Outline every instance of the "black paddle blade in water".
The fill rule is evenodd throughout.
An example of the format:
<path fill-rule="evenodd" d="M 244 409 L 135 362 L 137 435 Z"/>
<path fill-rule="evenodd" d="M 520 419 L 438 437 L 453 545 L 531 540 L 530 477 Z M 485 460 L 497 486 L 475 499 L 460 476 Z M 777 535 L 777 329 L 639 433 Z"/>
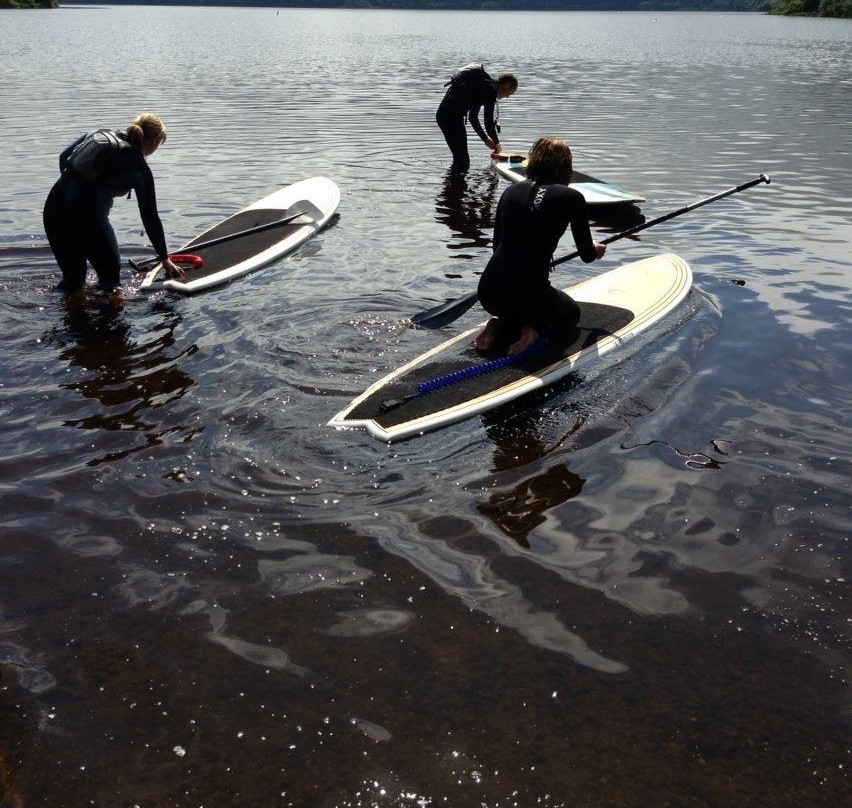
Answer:
<path fill-rule="evenodd" d="M 448 301 L 443 304 L 418 313 L 411 317 L 410 321 L 413 325 L 429 329 L 437 329 L 449 324 L 459 318 L 477 302 L 479 296 L 474 292 L 464 297 Z"/>

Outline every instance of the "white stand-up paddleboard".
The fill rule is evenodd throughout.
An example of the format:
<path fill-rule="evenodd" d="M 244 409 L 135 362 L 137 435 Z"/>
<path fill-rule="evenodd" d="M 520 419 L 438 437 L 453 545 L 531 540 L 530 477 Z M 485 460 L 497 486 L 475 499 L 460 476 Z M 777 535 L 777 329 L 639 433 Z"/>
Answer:
<path fill-rule="evenodd" d="M 509 359 L 503 350 L 485 356 L 474 349 L 473 340 L 484 324 L 471 329 L 438 346 L 381 379 L 330 420 L 329 425 L 340 429 L 353 428 L 364 429 L 380 440 L 391 441 L 427 432 L 488 410 L 553 383 L 574 371 L 587 378 L 607 364 L 602 358 L 656 323 L 679 305 L 691 287 L 692 273 L 686 261 L 669 253 L 625 265 L 565 289 L 580 306 L 581 316 L 577 330 L 562 341 L 549 341 L 518 357 Z M 618 359 L 624 358 L 626 352 L 619 352 Z"/>
<path fill-rule="evenodd" d="M 204 262 L 199 266 L 185 266 L 185 280 L 166 279 L 159 262 L 148 272 L 140 287 L 141 291 L 163 288 L 182 293 L 192 293 L 228 282 L 277 260 L 298 247 L 327 223 L 339 205 L 340 191 L 335 183 L 324 177 L 313 177 L 285 187 L 269 195 L 222 221 L 172 253 L 198 255 Z"/>
<path fill-rule="evenodd" d="M 643 197 L 630 193 L 615 185 L 575 171 L 570 187 L 579 191 L 584 197 L 589 206 L 598 208 L 608 206 L 638 204 L 646 201 Z M 527 180 L 526 173 L 527 159 L 519 155 L 512 155 L 505 159 L 492 158 L 492 165 L 501 176 L 513 183 Z"/>

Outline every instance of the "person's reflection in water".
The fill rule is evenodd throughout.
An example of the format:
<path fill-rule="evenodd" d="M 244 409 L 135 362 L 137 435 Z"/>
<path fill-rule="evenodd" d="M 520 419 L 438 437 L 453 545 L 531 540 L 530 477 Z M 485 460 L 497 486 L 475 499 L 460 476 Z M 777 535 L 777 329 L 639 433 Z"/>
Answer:
<path fill-rule="evenodd" d="M 491 242 L 499 180 L 495 172 L 489 167 L 480 171 L 466 174 L 448 171 L 436 197 L 436 221 L 445 224 L 456 237 L 446 243 L 449 250 L 476 250 L 490 248 Z M 464 258 L 482 258 L 476 253 L 457 255 Z"/>
<path fill-rule="evenodd" d="M 525 548 L 529 547 L 528 536 L 533 529 L 545 521 L 547 512 L 578 495 L 586 481 L 563 464 L 552 466 L 541 473 L 525 478 L 511 487 L 493 490 L 486 501 L 478 504 L 477 510 L 488 518 L 505 534 Z M 499 417 L 502 408 L 483 415 L 488 436 L 495 443 L 494 472 L 510 472 L 514 469 L 521 469 L 546 456 L 577 431 L 584 423 L 580 417 L 568 432 L 551 445 L 547 444 L 541 434 L 537 416 L 526 413 L 513 417 Z"/>
<path fill-rule="evenodd" d="M 124 308 L 110 303 L 93 303 L 65 302 L 64 328 L 56 327 L 47 339 L 63 346 L 59 357 L 73 367 L 81 368 L 91 373 L 62 386 L 97 402 L 97 408 L 78 418 L 66 420 L 64 424 L 82 429 L 137 432 L 146 435 L 145 444 L 112 454 L 113 459 L 161 442 L 165 434 L 176 431 L 186 432 L 188 428 L 177 425 L 165 426 L 160 415 L 153 417 L 154 411 L 183 397 L 195 381 L 177 366 L 177 361 L 197 351 L 196 345 L 186 346 L 172 355 L 170 350 L 175 344 L 174 333 L 181 317 L 167 304 L 158 304 L 154 311 L 162 316 L 158 325 L 135 339 Z"/>

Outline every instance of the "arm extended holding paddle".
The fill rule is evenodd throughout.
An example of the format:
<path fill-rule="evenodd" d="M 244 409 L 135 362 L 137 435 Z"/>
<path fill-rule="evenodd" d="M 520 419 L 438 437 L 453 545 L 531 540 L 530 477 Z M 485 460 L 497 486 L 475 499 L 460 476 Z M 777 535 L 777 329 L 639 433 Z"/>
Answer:
<path fill-rule="evenodd" d="M 759 177 L 749 182 L 686 206 L 649 221 L 637 225 L 601 241 L 602 244 L 608 244 L 646 229 L 718 200 L 722 198 L 747 189 L 761 183 L 769 184 L 771 181 L 768 175 L 760 174 Z M 579 256 L 580 252 L 574 252 L 553 261 L 550 267 L 554 267 Z"/>
<path fill-rule="evenodd" d="M 409 321 L 414 325 L 431 329 L 440 328 L 456 320 L 469 310 L 478 300 L 477 292 L 473 292 L 463 297 L 415 314 Z M 748 182 L 681 208 L 649 221 L 637 225 L 603 240 L 599 243 L 609 244 L 723 198 L 742 191 L 761 183 L 770 184 L 770 177 L 761 173 L 758 177 Z M 580 256 L 580 252 L 574 252 L 551 262 L 551 268 Z"/>

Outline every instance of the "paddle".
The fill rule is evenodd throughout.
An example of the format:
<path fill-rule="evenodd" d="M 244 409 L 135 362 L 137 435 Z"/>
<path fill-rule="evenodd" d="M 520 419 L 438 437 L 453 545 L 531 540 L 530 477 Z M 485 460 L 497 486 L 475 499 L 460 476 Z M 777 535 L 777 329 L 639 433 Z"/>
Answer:
<path fill-rule="evenodd" d="M 302 200 L 288 207 L 288 215 L 280 219 L 240 231 L 197 243 L 190 243 L 184 247 L 183 251 L 191 250 L 196 251 L 248 235 L 264 231 L 287 224 L 298 218 L 309 214 L 317 218 L 322 218 L 323 214 L 319 208 L 308 200 Z M 137 271 L 145 271 L 160 261 L 157 257 L 139 262 L 130 261 L 131 266 Z M 296 212 L 289 213 L 296 207 L 301 208 Z"/>
<path fill-rule="evenodd" d="M 491 155 L 492 160 L 499 162 L 521 163 L 528 158 L 526 154 L 510 152 L 509 153 L 499 152 L 492 152 Z"/>
<path fill-rule="evenodd" d="M 477 293 L 473 292 L 465 296 L 415 314 L 410 321 L 413 325 L 431 329 L 440 328 L 458 319 L 476 303 L 478 298 Z M 770 177 L 761 173 L 758 178 L 681 208 L 647 222 L 639 224 L 603 240 L 601 243 L 608 244 L 636 233 L 728 196 L 742 191 L 761 183 L 770 184 Z M 556 266 L 579 256 L 580 252 L 574 252 L 551 262 L 551 268 Z"/>

